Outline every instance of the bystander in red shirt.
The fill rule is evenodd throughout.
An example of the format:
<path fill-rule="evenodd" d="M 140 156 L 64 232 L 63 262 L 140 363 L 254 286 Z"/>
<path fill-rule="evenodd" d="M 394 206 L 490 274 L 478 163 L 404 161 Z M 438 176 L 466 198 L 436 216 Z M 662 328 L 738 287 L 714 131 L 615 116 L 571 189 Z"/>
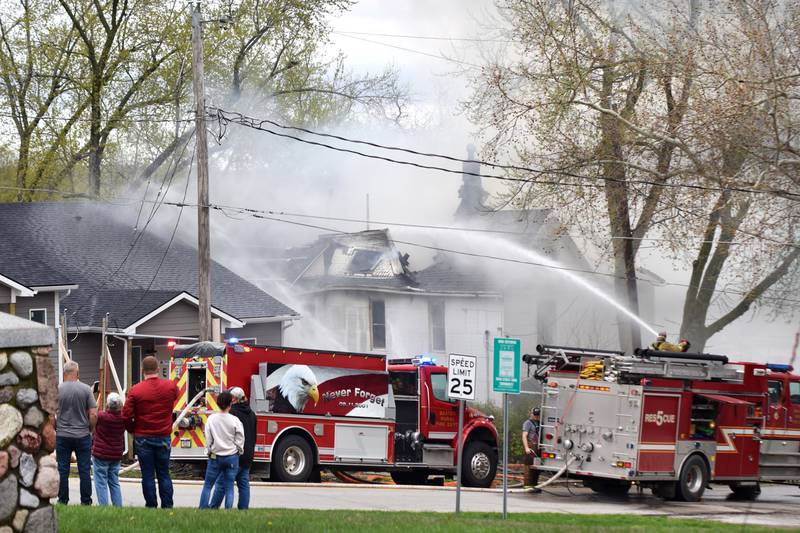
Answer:
<path fill-rule="evenodd" d="M 179 392 L 175 383 L 169 380 L 163 379 L 155 375 L 149 375 L 142 381 L 132 387 L 128 393 L 127 400 L 124 406 L 123 414 L 126 429 L 136 437 L 167 437 L 171 434 L 173 422 L 173 408 Z"/>

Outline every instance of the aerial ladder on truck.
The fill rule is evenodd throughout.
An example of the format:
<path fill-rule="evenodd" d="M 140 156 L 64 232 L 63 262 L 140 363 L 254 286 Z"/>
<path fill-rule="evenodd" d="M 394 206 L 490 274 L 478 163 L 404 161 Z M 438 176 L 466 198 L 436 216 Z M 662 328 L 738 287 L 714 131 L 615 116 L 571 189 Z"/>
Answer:
<path fill-rule="evenodd" d="M 537 346 L 537 354 L 525 354 L 522 361 L 534 367 L 533 376 L 543 382 L 542 406 L 541 457 L 535 467 L 543 471 L 560 472 L 583 480 L 585 485 L 598 492 L 625 493 L 635 483 L 665 498 L 696 501 L 711 482 L 728 484 L 739 497 L 756 498 L 762 481 L 790 481 L 800 479 L 800 376 L 792 375 L 790 366 L 730 361 L 723 355 L 637 349 L 633 355 L 613 351 L 557 346 Z"/>

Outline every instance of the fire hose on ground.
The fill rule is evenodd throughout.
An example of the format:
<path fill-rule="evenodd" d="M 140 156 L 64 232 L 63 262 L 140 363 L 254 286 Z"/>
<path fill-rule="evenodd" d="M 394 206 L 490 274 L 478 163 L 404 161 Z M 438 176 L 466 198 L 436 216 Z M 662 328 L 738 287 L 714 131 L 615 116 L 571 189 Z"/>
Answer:
<path fill-rule="evenodd" d="M 526 492 L 530 492 L 536 490 L 540 490 L 554 482 L 559 478 L 566 472 L 568 468 L 577 458 L 573 455 L 570 459 L 566 461 L 563 467 L 547 480 L 541 483 L 530 489 L 526 489 Z"/>
<path fill-rule="evenodd" d="M 179 414 L 173 424 L 172 429 L 173 431 L 178 428 L 179 423 L 183 420 L 191 407 L 193 407 L 196 402 L 208 392 L 216 390 L 215 388 L 206 388 L 196 394 L 187 405 Z M 139 467 L 139 462 L 137 461 L 119 470 L 119 475 L 135 469 Z"/>

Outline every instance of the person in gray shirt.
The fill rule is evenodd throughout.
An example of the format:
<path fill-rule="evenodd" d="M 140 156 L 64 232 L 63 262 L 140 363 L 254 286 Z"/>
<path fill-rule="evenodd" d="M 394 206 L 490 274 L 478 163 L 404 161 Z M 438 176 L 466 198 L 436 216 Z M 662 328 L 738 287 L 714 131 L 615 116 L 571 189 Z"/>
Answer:
<path fill-rule="evenodd" d="M 97 406 L 90 387 L 79 381 L 79 364 L 70 360 L 63 367 L 63 380 L 58 389 L 58 399 L 59 403 L 56 421 L 56 455 L 60 480 L 58 502 L 65 505 L 69 502 L 69 483 L 70 459 L 73 452 L 76 456 L 80 481 L 81 505 L 92 505 L 92 490 L 90 473 L 91 461 L 92 435 L 97 419 Z"/>
<path fill-rule="evenodd" d="M 524 465 L 524 487 L 533 487 L 533 492 L 537 493 L 542 491 L 535 486 L 537 486 L 540 472 L 533 467 L 534 463 L 534 458 L 538 456 L 539 450 L 539 440 L 541 428 L 540 415 L 540 409 L 535 407 L 530 410 L 530 417 L 524 422 L 522 430 L 522 441 L 525 452 Z"/>

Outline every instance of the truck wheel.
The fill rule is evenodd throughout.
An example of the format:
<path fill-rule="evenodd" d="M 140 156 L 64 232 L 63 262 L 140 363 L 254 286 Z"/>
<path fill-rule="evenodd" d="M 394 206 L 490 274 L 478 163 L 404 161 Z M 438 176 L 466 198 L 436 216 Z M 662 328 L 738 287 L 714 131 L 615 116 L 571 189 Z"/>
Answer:
<path fill-rule="evenodd" d="M 676 499 L 688 502 L 695 502 L 700 500 L 709 481 L 709 473 L 707 465 L 701 456 L 697 455 L 692 455 L 687 459 L 682 468 L 676 488 Z"/>
<path fill-rule="evenodd" d="M 407 471 L 394 471 L 390 473 L 391 477 L 395 484 L 400 485 L 421 485 L 425 484 L 429 476 L 428 470 L 409 470 Z"/>
<path fill-rule="evenodd" d="M 281 439 L 273 451 L 272 456 L 272 472 L 275 479 L 284 482 L 307 482 L 313 470 L 314 464 L 314 456 L 311 447 L 305 439 L 297 435 L 289 435 Z"/>
<path fill-rule="evenodd" d="M 752 485 L 739 485 L 731 484 L 729 486 L 732 491 L 735 498 L 741 500 L 749 500 L 751 501 L 757 499 L 761 492 L 760 483 L 756 483 Z"/>
<path fill-rule="evenodd" d="M 488 443 L 481 441 L 472 441 L 467 443 L 463 453 L 462 464 L 463 485 L 470 487 L 475 487 L 486 488 L 490 487 L 496 475 L 497 463 L 497 458 L 496 453 Z"/>

